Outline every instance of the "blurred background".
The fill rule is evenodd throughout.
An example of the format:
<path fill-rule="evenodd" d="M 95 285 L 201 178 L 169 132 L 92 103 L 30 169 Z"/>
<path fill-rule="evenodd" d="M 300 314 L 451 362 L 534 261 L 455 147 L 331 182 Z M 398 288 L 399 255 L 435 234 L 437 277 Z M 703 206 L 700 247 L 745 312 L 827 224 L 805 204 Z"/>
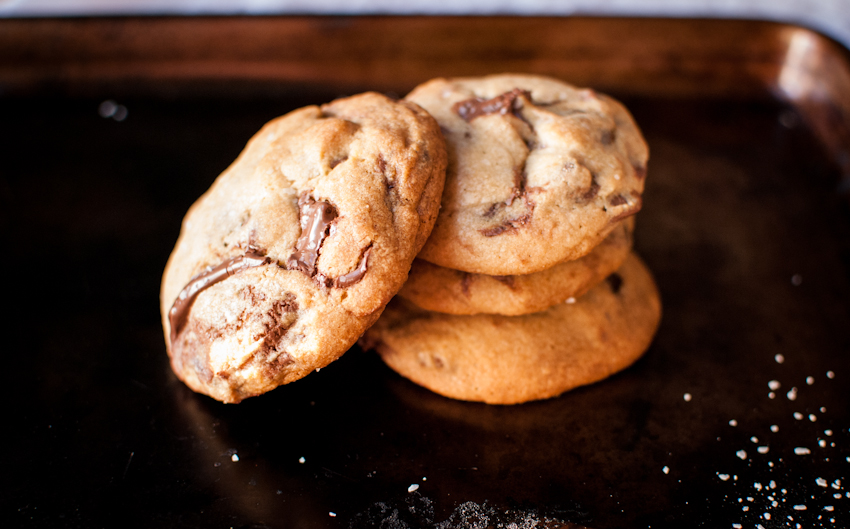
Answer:
<path fill-rule="evenodd" d="M 390 0 L 0 0 L 0 16 L 13 17 L 145 15 L 310 14 L 488 14 L 551 15 L 654 16 L 728 18 L 761 19 L 792 23 L 810 27 L 838 40 L 846 47 L 850 47 L 850 0 L 406 0 L 402 2 Z"/>

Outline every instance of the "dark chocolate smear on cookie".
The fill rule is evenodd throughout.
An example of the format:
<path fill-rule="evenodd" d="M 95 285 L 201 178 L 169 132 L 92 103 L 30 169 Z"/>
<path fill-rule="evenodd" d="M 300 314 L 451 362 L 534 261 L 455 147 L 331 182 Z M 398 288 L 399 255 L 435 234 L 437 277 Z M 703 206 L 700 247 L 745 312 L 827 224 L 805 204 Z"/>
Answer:
<path fill-rule="evenodd" d="M 316 200 L 306 194 L 302 194 L 298 201 L 300 214 L 301 234 L 296 243 L 295 250 L 286 262 L 287 268 L 291 270 L 298 270 L 310 277 L 314 276 L 321 246 L 328 235 L 331 223 L 337 218 L 338 214 L 335 207 L 326 201 Z"/>
<path fill-rule="evenodd" d="M 621 288 L 623 283 L 623 279 L 618 273 L 613 273 L 607 277 L 606 280 L 611 290 L 614 294 L 618 294 Z"/>
<path fill-rule="evenodd" d="M 210 268 L 194 277 L 190 281 L 178 295 L 169 313 L 169 319 L 171 327 L 171 340 L 173 344 L 185 325 L 188 318 L 189 310 L 200 292 L 233 275 L 249 268 L 258 267 L 270 263 L 271 259 L 265 256 L 265 252 L 255 248 L 251 248 L 243 255 L 232 258 L 213 268 Z"/>
<path fill-rule="evenodd" d="M 453 105 L 452 110 L 467 122 L 484 115 L 497 114 L 505 115 L 510 112 L 515 114 L 519 108 L 518 98 L 523 97 L 531 101 L 531 94 L 529 91 L 516 88 L 513 91 L 507 92 L 488 100 L 480 98 L 472 98 L 458 102 Z"/>

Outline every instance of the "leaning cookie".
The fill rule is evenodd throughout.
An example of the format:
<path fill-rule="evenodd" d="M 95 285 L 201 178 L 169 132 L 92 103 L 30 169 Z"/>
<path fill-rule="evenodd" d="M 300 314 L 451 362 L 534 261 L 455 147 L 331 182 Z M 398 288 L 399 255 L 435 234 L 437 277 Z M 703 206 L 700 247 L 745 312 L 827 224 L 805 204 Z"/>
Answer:
<path fill-rule="evenodd" d="M 649 152 L 640 132 L 627 110 L 615 100 L 588 89 L 580 89 L 554 79 L 529 75 L 496 75 L 478 78 L 434 79 L 414 89 L 406 98 L 422 106 L 437 119 L 447 140 L 449 163 L 441 210 L 433 232 L 419 257 L 442 267 L 490 275 L 531 274 L 586 254 L 611 232 L 618 221 L 639 211 Z"/>
<path fill-rule="evenodd" d="M 379 94 L 367 93 L 324 105 L 302 108 L 268 123 L 253 137 L 239 157 L 190 209 L 164 273 L 161 290 L 162 322 L 174 373 L 192 389 L 225 402 L 236 402 L 298 379 L 340 357 L 375 320 L 405 280 L 413 258 L 427 239 L 438 211 L 446 161 L 445 146 L 437 123 L 413 102 L 395 102 Z"/>
<path fill-rule="evenodd" d="M 632 253 L 620 269 L 573 304 L 559 304 L 544 312 L 521 316 L 476 315 L 472 316 L 454 316 L 425 311 L 405 301 L 393 301 L 379 320 L 366 334 L 362 343 L 376 349 L 388 366 L 406 378 L 437 393 L 452 398 L 496 404 L 512 404 L 556 396 L 570 389 L 598 381 L 630 365 L 639 358 L 648 347 L 660 321 L 661 307 L 657 288 L 646 266 Z"/>
<path fill-rule="evenodd" d="M 579 297 L 620 267 L 631 250 L 634 216 L 619 223 L 615 230 L 588 254 L 578 259 L 561 263 L 543 271 L 525 275 L 492 276 L 459 271 L 438 266 L 418 258 L 414 261 L 409 278 L 398 295 L 427 310 L 449 314 L 463 315 L 484 314 L 519 315 L 542 311 L 555 304 Z"/>

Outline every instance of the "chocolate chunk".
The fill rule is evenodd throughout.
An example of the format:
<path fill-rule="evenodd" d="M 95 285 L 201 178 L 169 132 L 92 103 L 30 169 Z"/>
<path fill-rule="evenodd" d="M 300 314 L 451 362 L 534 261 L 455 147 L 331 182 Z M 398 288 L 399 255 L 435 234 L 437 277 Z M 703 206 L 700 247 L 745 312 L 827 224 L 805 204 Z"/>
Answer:
<path fill-rule="evenodd" d="M 470 288 L 473 278 L 472 274 L 465 272 L 461 272 L 462 276 L 461 282 L 460 284 L 462 293 L 469 298 L 470 292 Z"/>
<path fill-rule="evenodd" d="M 603 131 L 600 138 L 600 142 L 604 145 L 610 145 L 614 143 L 616 136 L 616 129 L 611 129 L 609 130 Z"/>
<path fill-rule="evenodd" d="M 171 327 L 171 341 L 173 345 L 186 323 L 189 311 L 199 293 L 233 275 L 246 269 L 260 266 L 270 263 L 271 259 L 265 256 L 264 251 L 256 249 L 250 249 L 242 256 L 235 257 L 224 262 L 214 268 L 209 269 L 194 277 L 183 289 L 178 296 L 169 312 L 169 319 Z"/>
<path fill-rule="evenodd" d="M 321 246 L 328 234 L 330 225 L 338 215 L 333 205 L 324 201 L 317 201 L 305 193 L 299 199 L 300 221 L 302 231 L 296 244 L 295 250 L 287 261 L 287 268 L 291 270 L 296 269 L 310 277 L 314 276 Z"/>
<path fill-rule="evenodd" d="M 333 169 L 340 164 L 346 161 L 349 158 L 346 156 L 335 160 L 330 163 L 330 169 L 334 170 Z"/>
<path fill-rule="evenodd" d="M 478 117 L 491 114 L 498 114 L 505 115 L 509 112 L 515 113 L 519 108 L 518 98 L 523 97 L 531 101 L 531 92 L 515 88 L 514 90 L 505 93 L 488 100 L 480 98 L 474 98 L 458 102 L 451 109 L 467 122 L 469 122 Z"/>
<path fill-rule="evenodd" d="M 625 204 L 629 203 L 628 202 L 623 196 L 618 194 L 612 197 L 609 202 L 612 206 L 617 206 Z"/>
<path fill-rule="evenodd" d="M 601 187 L 595 182 L 593 182 L 590 187 L 581 197 L 582 201 L 588 201 L 594 198 L 598 193 Z"/>
<path fill-rule="evenodd" d="M 607 277 L 606 280 L 611 290 L 614 294 L 618 294 L 621 288 L 623 283 L 623 279 L 618 273 L 613 273 Z"/>
<path fill-rule="evenodd" d="M 486 237 L 491 237 L 500 235 L 506 232 L 515 230 L 528 223 L 531 219 L 531 214 L 527 214 L 514 219 L 509 219 L 500 225 L 482 230 L 479 231 Z"/>
<path fill-rule="evenodd" d="M 636 178 L 641 179 L 645 178 L 647 173 L 647 169 L 645 166 L 641 165 L 633 165 L 634 171 L 635 169 L 635 174 Z"/>
<path fill-rule="evenodd" d="M 354 270 L 333 280 L 333 287 L 338 288 L 345 288 L 353 285 L 362 280 L 366 273 L 368 264 L 368 260 L 371 252 L 372 246 L 370 245 L 366 250 L 360 260 L 360 262 Z"/>

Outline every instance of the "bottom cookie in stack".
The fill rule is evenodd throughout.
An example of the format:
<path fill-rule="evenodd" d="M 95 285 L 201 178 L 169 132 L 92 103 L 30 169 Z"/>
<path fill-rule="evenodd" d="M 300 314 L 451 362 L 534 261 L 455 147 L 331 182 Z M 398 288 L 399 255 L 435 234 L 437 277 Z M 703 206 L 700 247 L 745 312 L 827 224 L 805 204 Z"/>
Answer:
<path fill-rule="evenodd" d="M 377 351 L 388 366 L 406 378 L 437 393 L 452 398 L 496 404 L 512 404 L 553 397 L 573 388 L 598 381 L 634 363 L 648 348 L 660 322 L 661 306 L 658 290 L 648 269 L 636 254 L 631 253 L 619 269 L 572 303 L 559 303 L 544 311 L 518 316 L 483 314 L 464 316 L 427 311 L 399 297 L 395 298 L 375 325 L 364 334 L 363 343 Z"/>

